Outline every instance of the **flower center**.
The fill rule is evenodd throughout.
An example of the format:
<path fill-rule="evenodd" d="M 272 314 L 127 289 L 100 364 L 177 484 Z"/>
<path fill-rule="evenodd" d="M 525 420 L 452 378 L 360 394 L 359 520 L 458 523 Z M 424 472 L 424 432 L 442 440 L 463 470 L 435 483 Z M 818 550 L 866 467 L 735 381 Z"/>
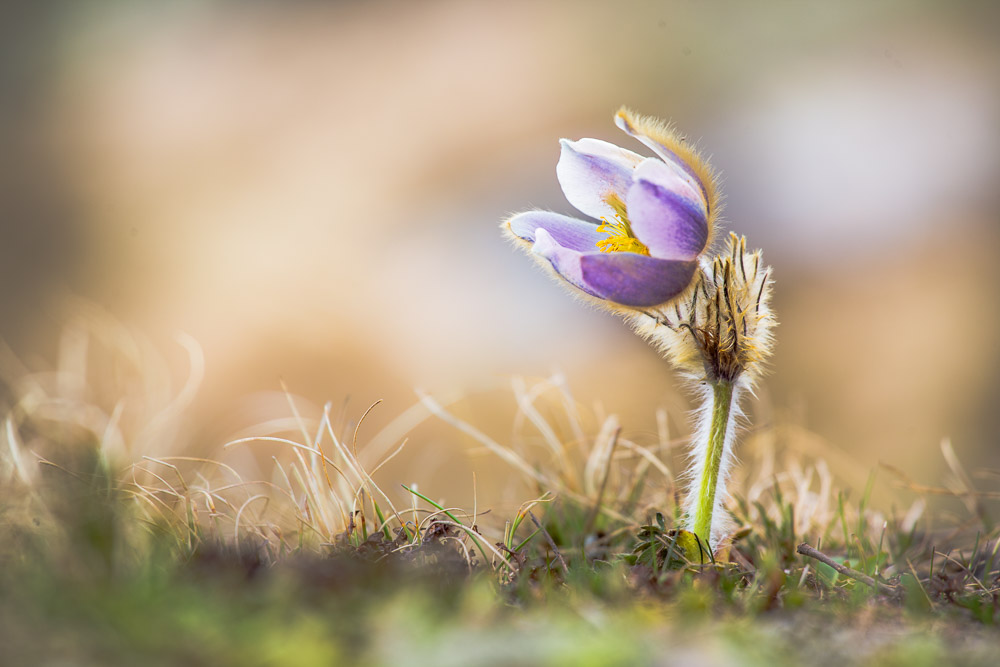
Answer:
<path fill-rule="evenodd" d="M 607 203 L 615 210 L 613 222 L 604 217 L 601 218 L 602 224 L 597 227 L 598 232 L 608 234 L 608 238 L 598 241 L 595 246 L 602 252 L 631 252 L 646 255 L 650 254 L 648 248 L 634 236 L 632 232 L 625 205 L 621 198 L 614 194 L 610 194 L 606 199 Z"/>

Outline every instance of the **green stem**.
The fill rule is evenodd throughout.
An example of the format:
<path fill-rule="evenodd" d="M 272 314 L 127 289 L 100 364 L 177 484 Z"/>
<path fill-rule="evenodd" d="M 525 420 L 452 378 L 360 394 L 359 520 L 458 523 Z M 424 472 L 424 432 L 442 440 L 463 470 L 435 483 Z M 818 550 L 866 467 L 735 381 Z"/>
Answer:
<path fill-rule="evenodd" d="M 729 424 L 733 395 L 733 387 L 731 382 L 720 381 L 713 385 L 714 393 L 705 459 L 692 519 L 693 531 L 705 545 L 710 544 L 712 522 L 719 476 Z"/>

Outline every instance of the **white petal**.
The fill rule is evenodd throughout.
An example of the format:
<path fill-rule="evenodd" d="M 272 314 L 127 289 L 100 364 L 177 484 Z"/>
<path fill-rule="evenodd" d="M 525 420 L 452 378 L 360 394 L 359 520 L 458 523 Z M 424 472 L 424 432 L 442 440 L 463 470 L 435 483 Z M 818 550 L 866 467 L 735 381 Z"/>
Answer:
<path fill-rule="evenodd" d="M 561 139 L 562 152 L 557 167 L 557 176 L 567 200 L 582 213 L 597 219 L 605 218 L 614 221 L 615 209 L 608 204 L 608 197 L 613 195 L 623 202 L 632 183 L 632 172 L 645 159 L 636 153 L 601 140 L 585 138 L 575 142 Z"/>

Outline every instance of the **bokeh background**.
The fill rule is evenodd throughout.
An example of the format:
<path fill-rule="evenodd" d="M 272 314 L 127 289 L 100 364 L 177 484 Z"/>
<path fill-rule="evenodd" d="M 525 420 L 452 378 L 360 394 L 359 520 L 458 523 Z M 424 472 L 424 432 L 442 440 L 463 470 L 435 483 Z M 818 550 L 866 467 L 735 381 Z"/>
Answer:
<path fill-rule="evenodd" d="M 511 431 L 510 376 L 563 373 L 580 402 L 617 414 L 632 431 L 656 431 L 655 410 L 664 406 L 680 425 L 689 401 L 668 366 L 614 318 L 577 303 L 501 238 L 498 223 L 511 212 L 538 207 L 571 213 L 554 177 L 559 138 L 597 137 L 640 150 L 610 122 L 620 104 L 675 121 L 723 173 L 727 228 L 746 235 L 774 267 L 779 331 L 772 372 L 760 393 L 768 418 L 792 420 L 865 469 L 885 460 L 932 481 L 942 466 L 938 443 L 947 435 L 964 461 L 976 468 L 1000 468 L 1000 276 L 1000 188 L 1000 12 L 992 2 L 680 2 L 179 2 L 52 2 L 7 9 L 0 25 L 0 325 L 6 373 L 55 367 L 66 352 L 65 326 L 78 318 L 112 318 L 163 355 L 163 380 L 182 385 L 189 363 L 173 336 L 184 331 L 202 346 L 206 371 L 183 428 L 181 449 L 212 456 L 228 438 L 288 413 L 282 381 L 312 416 L 328 401 L 345 428 L 376 399 L 385 400 L 364 425 L 369 437 L 412 407 L 417 387 L 438 396 L 467 395 L 466 416 L 489 430 Z M 397 477 L 423 476 L 468 492 L 473 470 L 482 484 L 503 486 L 505 470 L 489 457 L 466 456 L 454 430 L 423 431 L 394 465 Z"/>

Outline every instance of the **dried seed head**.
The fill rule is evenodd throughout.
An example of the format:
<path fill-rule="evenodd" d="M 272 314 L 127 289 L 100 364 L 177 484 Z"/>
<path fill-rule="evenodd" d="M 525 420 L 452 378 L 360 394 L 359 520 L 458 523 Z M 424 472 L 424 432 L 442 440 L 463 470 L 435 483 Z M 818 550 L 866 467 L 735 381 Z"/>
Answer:
<path fill-rule="evenodd" d="M 772 348 L 772 329 L 776 322 L 769 307 L 771 285 L 770 268 L 763 265 L 760 251 L 747 253 L 745 238 L 731 234 L 726 249 L 711 261 L 704 263 L 690 290 L 685 296 L 668 306 L 646 311 L 634 320 L 637 330 L 657 343 L 663 353 L 683 372 L 698 381 L 739 383 L 749 389 L 763 373 L 763 365 Z"/>

